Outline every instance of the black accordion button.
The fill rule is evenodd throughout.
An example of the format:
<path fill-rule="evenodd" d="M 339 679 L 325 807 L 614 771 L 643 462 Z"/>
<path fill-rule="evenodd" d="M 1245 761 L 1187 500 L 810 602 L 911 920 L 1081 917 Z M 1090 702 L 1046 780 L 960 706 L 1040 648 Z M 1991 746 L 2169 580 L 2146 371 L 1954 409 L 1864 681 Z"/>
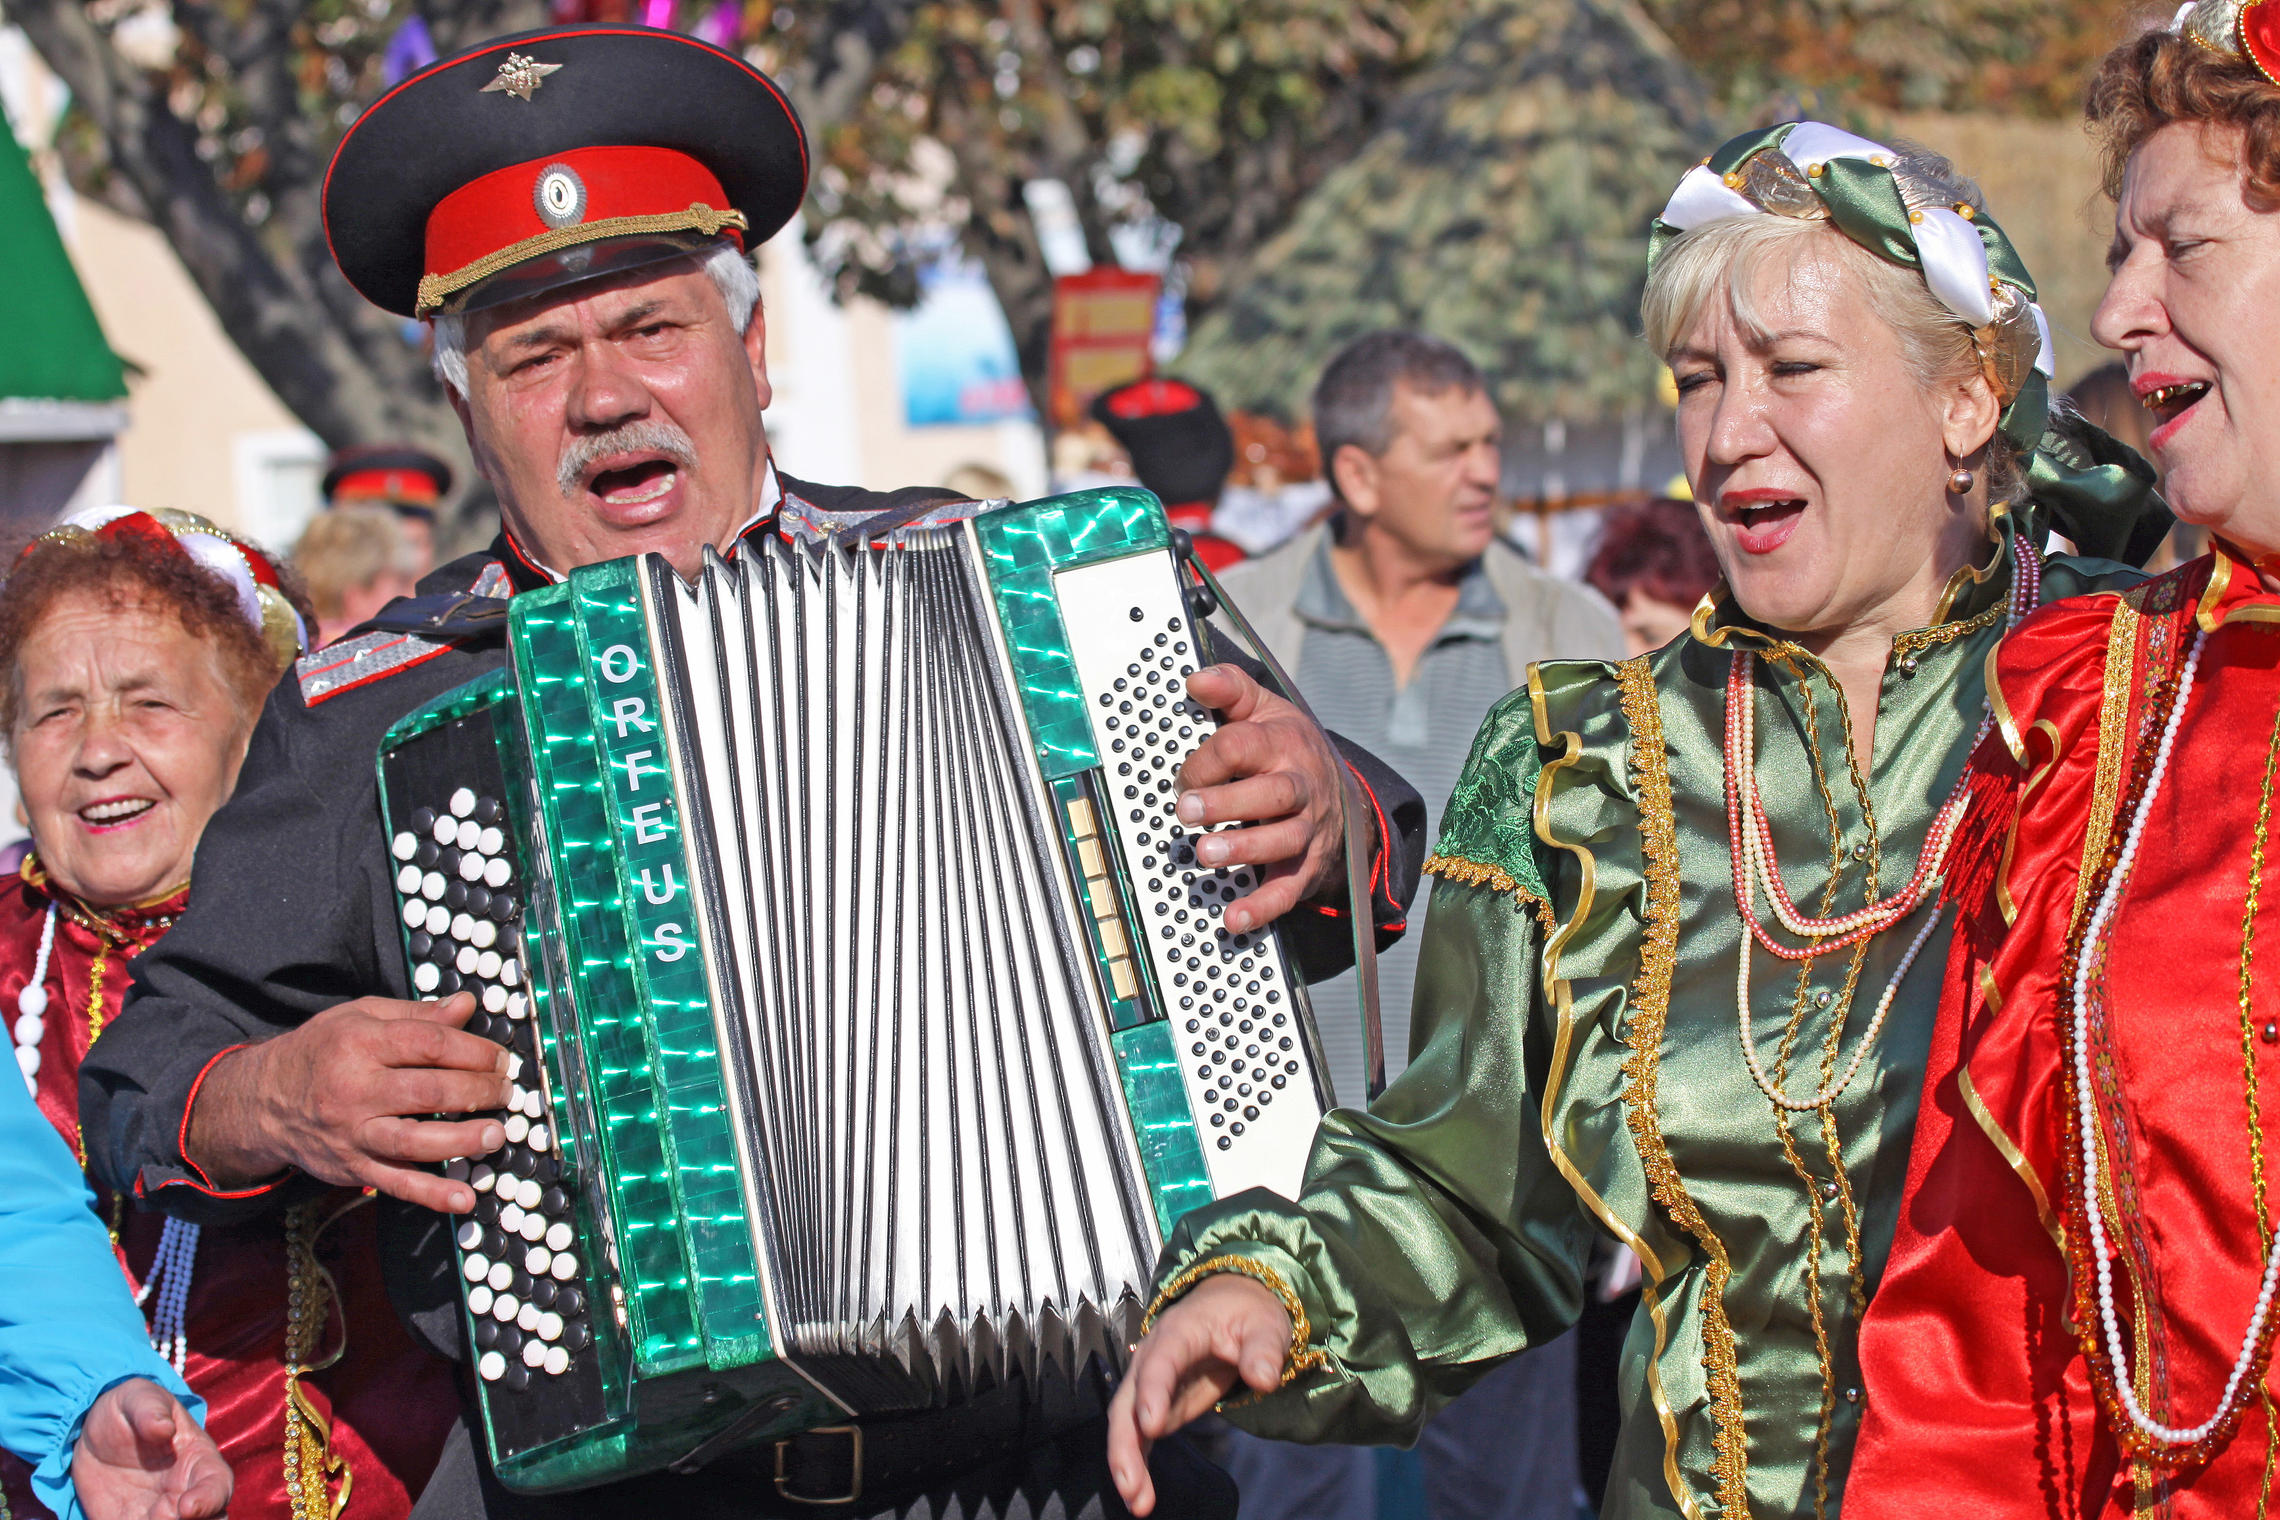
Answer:
<path fill-rule="evenodd" d="M 478 822 L 485 825 L 497 825 L 506 817 L 504 807 L 498 799 L 486 797 L 478 801 L 473 815 Z"/>

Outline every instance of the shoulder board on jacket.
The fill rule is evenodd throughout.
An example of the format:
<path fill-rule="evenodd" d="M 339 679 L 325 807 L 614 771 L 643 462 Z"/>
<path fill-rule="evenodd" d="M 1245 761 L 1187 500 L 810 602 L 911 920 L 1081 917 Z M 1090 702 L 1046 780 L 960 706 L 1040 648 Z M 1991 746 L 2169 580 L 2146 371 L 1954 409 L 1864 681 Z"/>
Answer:
<path fill-rule="evenodd" d="M 329 698 L 423 663 L 466 639 L 504 628 L 512 585 L 503 567 L 492 561 L 466 590 L 398 599 L 350 636 L 301 658 L 295 667 L 305 707 L 313 707 Z"/>

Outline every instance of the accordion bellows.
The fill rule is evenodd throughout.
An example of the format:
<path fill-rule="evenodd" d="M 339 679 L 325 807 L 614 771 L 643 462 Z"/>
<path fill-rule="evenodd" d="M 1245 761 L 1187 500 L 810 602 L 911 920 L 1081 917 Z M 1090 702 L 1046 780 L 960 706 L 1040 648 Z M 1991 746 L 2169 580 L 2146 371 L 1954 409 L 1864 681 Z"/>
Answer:
<path fill-rule="evenodd" d="M 1182 691 L 1206 653 L 1159 507 L 1145 493 L 1101 491 L 850 545 L 770 539 L 685 581 L 657 557 L 593 567 L 512 605 L 511 669 L 439 700 L 396 726 L 380 759 L 415 990 L 479 992 L 478 1026 L 520 1057 L 508 1148 L 461 1164 L 485 1200 L 459 1236 L 491 1451 L 505 1481 L 530 1490 L 579 1486 L 856 1416 L 955 1403 L 1016 1376 L 1034 1386 L 1122 1361 L 1163 1235 L 1188 1207 L 1258 1184 L 1294 1192 L 1325 1094 L 1305 1000 L 1272 933 L 1226 935 L 1217 914 L 1253 885 L 1248 869 L 1203 869 L 1173 811 L 1177 769 L 1214 724 Z"/>

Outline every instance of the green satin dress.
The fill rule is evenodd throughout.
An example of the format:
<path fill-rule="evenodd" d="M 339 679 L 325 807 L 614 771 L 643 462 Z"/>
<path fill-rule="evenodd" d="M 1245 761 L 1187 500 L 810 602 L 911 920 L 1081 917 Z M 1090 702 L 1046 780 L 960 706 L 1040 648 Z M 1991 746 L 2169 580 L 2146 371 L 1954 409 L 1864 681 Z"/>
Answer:
<path fill-rule="evenodd" d="M 1732 650 L 1756 651 L 1756 773 L 1784 879 L 1804 913 L 1848 912 L 1864 903 L 1872 838 L 1854 789 L 1834 684 L 1818 660 L 1755 629 L 1724 603 L 1688 636 L 1639 660 L 1544 663 L 1486 719 L 1446 814 L 1421 952 L 1410 1065 L 1368 1112 L 1342 1108 L 1323 1121 L 1299 1203 L 1254 1190 L 1185 1219 L 1162 1258 L 1159 1305 L 1215 1270 L 1243 1270 L 1296 1298 L 1312 1354 L 1279 1394 L 1228 1409 L 1238 1425 L 1280 1439 L 1409 1442 L 1429 1415 L 1504 1357 L 1559 1333 L 1578 1315 L 1592 1238 L 1606 1232 L 1638 1253 L 1646 1288 L 1625 1346 L 1620 1394 L 1625 1413 L 1604 1512 L 1608 1517 L 1836 1515 L 1862 1404 L 1854 1337 L 1894 1231 L 1948 936 L 1944 919 L 1903 981 L 1875 1047 L 1828 1114 L 1783 1112 L 1747 1071 L 1737 1023 L 1738 917 L 1723 791 L 1725 697 Z M 1886 669 L 1865 781 L 1877 828 L 1878 891 L 1906 881 L 1984 714 L 1983 664 L 2000 635 L 2009 564 L 1977 582 L 1960 573 L 1936 625 L 1901 635 Z M 1928 907 L 1873 940 L 1848 1001 L 1849 951 L 1797 965 L 1754 953 L 1750 1012 L 1763 1066 L 1793 1096 L 1821 1089 L 1833 1024 L 1841 1073 Z M 2139 578 L 2107 561 L 2049 559 L 2045 600 Z"/>

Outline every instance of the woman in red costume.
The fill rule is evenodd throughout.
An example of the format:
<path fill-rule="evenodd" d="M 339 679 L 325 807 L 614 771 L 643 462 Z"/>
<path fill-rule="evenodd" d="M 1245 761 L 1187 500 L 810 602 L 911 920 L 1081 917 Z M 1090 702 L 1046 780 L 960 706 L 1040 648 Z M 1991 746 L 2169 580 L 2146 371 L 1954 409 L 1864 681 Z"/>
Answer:
<path fill-rule="evenodd" d="M 2280 0 L 2204 0 L 2106 59 L 2089 98 L 2117 201 L 2112 283 L 2093 325 L 2099 340 L 2125 353 L 2134 390 L 2159 421 L 2149 443 L 2178 516 L 2211 531 L 2215 551 L 2131 592 L 2058 602 L 2000 645 L 1989 685 L 2003 722 L 1974 762 L 1995 826 L 1954 947 L 1898 1238 L 1860 1339 L 1869 1406 L 1847 1495 L 1848 1520 L 1887 1515 L 2248 1517 L 2270 1514 L 2280 1443 L 2270 1365 L 2280 1307 L 2280 872 L 2273 803 L 2280 786 Z"/>
<path fill-rule="evenodd" d="M 19 877 L 0 880 L 0 1022 L 39 1108 L 79 1155 L 78 1076 L 81 1059 L 121 1002 L 133 959 L 163 934 L 185 902 L 194 849 L 208 819 L 231 791 L 263 700 L 299 649 L 307 622 L 262 552 L 188 514 L 114 508 L 74 516 L 26 549 L 0 591 L 0 718 L 35 839 Z M 448 1363 L 413 1346 L 382 1293 L 369 1200 L 352 1190 L 307 1191 L 278 1217 L 244 1230 L 202 1230 L 95 1195 L 158 1348 L 206 1401 L 208 1427 L 234 1471 L 236 1520 L 401 1520 L 426 1480 L 457 1405 Z M 26 1469 L 0 1453 L 0 1517 L 48 1514 L 31 1499 Z M 290 912 L 285 883 L 223 883 L 228 890 L 266 891 Z"/>

